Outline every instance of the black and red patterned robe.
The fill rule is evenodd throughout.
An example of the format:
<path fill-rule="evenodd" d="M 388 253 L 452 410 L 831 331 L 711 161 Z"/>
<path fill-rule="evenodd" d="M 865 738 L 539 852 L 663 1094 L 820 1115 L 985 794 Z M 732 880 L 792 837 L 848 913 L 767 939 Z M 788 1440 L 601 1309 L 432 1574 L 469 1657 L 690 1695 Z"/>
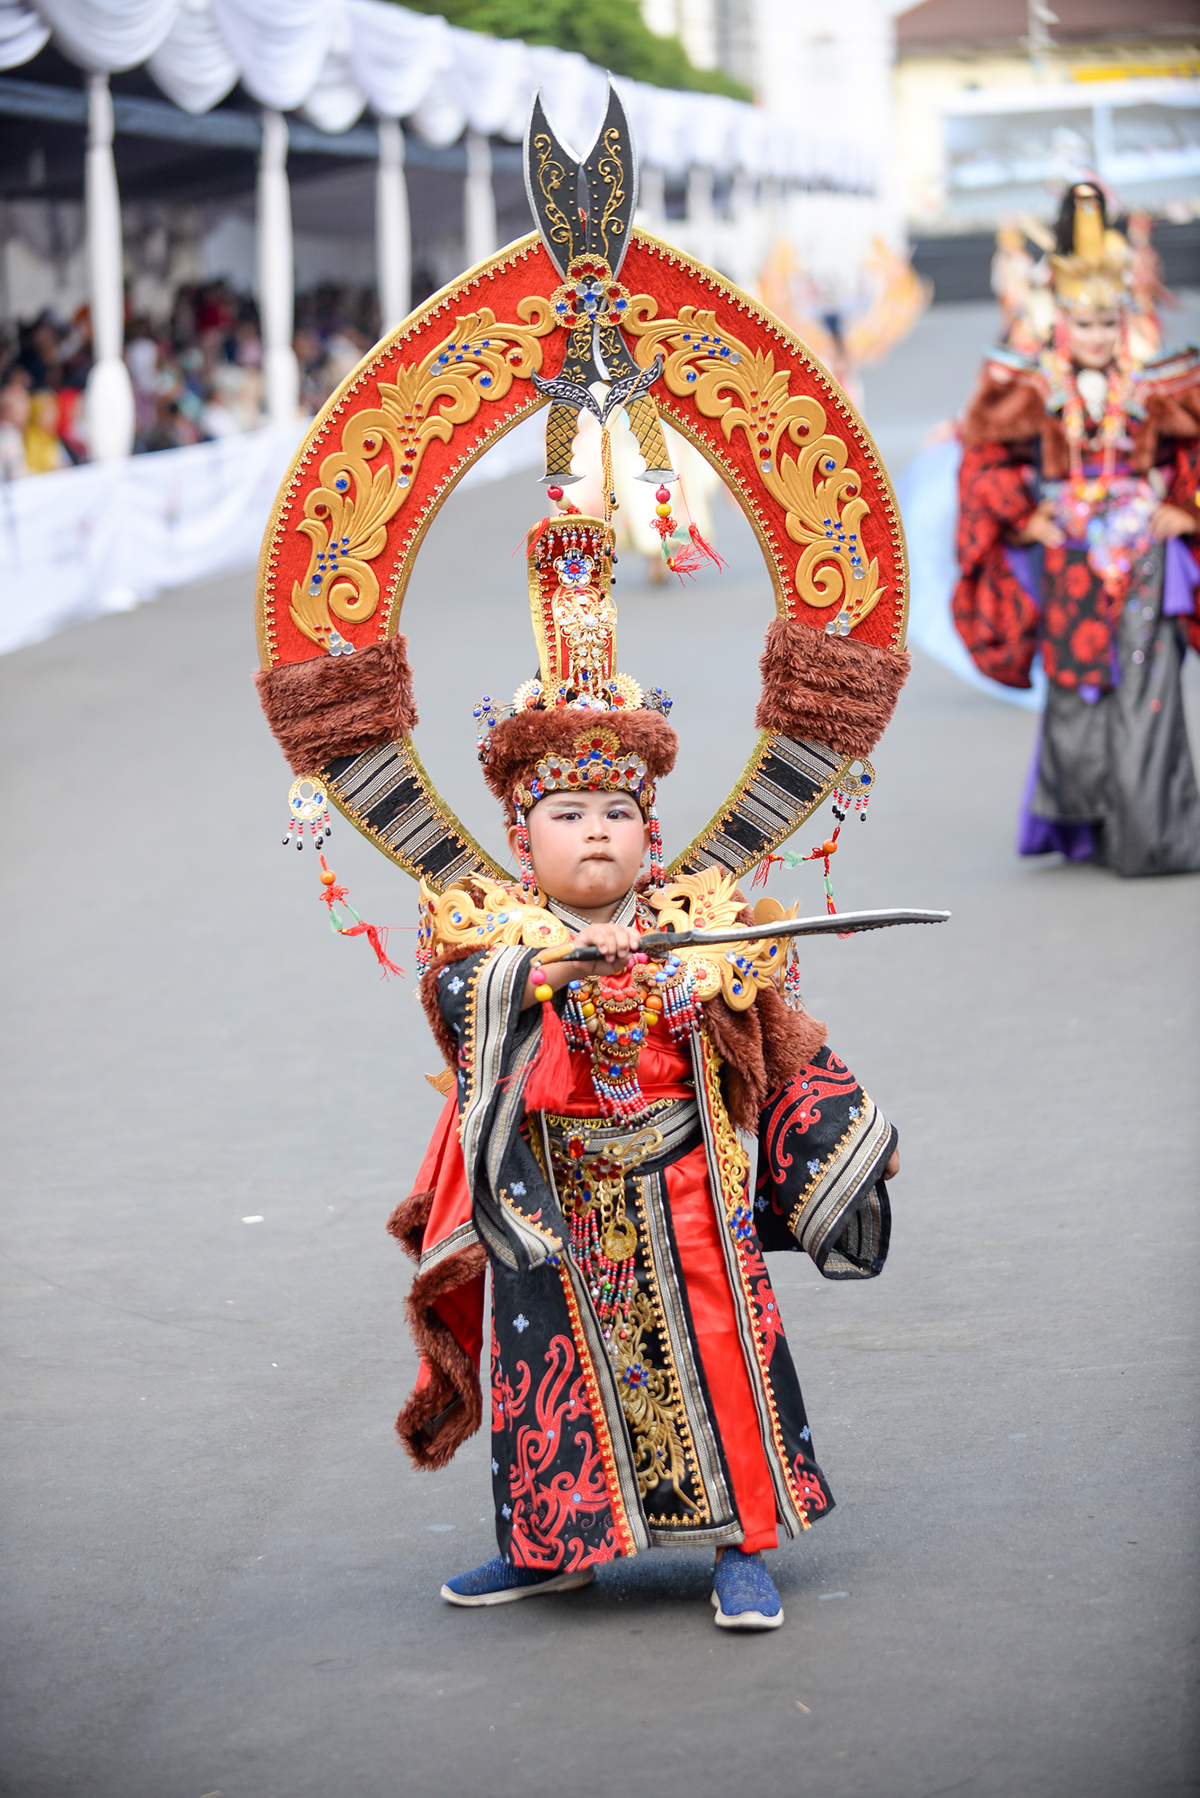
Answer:
<path fill-rule="evenodd" d="M 440 1036 L 456 1048 L 457 1096 L 448 1103 L 412 1195 L 389 1226 L 420 1261 L 408 1311 L 422 1357 L 419 1381 L 396 1426 L 419 1465 L 441 1466 L 482 1420 L 478 1363 L 484 1343 L 484 1269 L 491 1272 L 490 1368 L 491 1460 L 498 1545 L 517 1565 L 554 1571 L 589 1566 L 656 1546 L 741 1544 L 754 1551 L 805 1529 L 834 1503 L 814 1453 L 801 1393 L 763 1251 L 805 1249 L 828 1279 L 872 1278 L 886 1258 L 891 1216 L 883 1176 L 897 1133 L 823 1040 L 824 1026 L 787 1012 L 773 987 L 745 1014 L 711 1001 L 701 1031 L 678 1044 L 656 1031 L 643 1047 L 637 1074 L 649 1108 L 632 1124 L 618 1125 L 600 1115 L 587 1054 L 574 1052 L 561 1114 L 527 1113 L 521 1094 L 542 1031 L 540 1008 L 520 1009 L 534 949 L 502 947 L 468 955 L 427 975 Z M 570 1245 L 569 1217 L 584 1155 L 613 1155 L 640 1136 L 642 1158 L 623 1179 L 625 1215 L 637 1230 L 636 1291 L 626 1329 L 605 1339 L 599 1310 Z M 741 1123 L 758 1120 L 757 1173 L 729 1114 L 732 1103 Z M 635 917 L 632 895 L 618 922 Z"/>
<path fill-rule="evenodd" d="M 1017 847 L 1027 855 L 1058 849 L 1076 861 L 1094 857 L 1126 876 L 1200 869 L 1200 796 L 1192 765 L 1181 694 L 1181 665 L 1189 643 L 1200 652 L 1195 536 L 1156 543 L 1143 534 L 1120 577 L 1102 579 L 1086 540 L 1069 538 L 1059 547 L 1019 546 L 1016 541 L 1041 499 L 1058 495 L 1070 472 L 1061 393 L 1054 391 L 1035 364 L 1006 350 L 991 357 L 963 423 L 958 552 L 961 575 L 952 600 L 955 626 L 980 670 L 1005 685 L 1029 688 L 1034 654 L 1040 654 L 1048 685 L 1045 717 L 1022 807 Z M 1135 384 L 1114 475 L 1152 503 L 1163 500 L 1195 516 L 1200 474 L 1200 352 L 1191 351 L 1144 366 Z M 1099 422 L 1086 419 L 1090 434 L 1082 445 L 1084 475 L 1091 479 L 1101 471 Z"/>

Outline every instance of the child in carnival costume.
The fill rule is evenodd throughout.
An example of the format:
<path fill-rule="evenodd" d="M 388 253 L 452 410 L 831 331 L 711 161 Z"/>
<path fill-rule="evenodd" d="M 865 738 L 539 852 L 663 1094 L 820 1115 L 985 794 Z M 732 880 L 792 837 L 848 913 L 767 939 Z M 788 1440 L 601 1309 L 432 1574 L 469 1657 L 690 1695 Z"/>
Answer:
<path fill-rule="evenodd" d="M 613 609 L 607 593 L 612 534 L 603 521 L 566 512 L 535 535 L 530 564 L 543 668 L 505 711 L 483 710 L 481 752 L 488 785 L 505 807 L 521 888 L 463 888 L 424 897 L 425 1007 L 458 1085 L 410 1199 L 390 1226 L 403 1242 L 420 1240 L 422 1273 L 463 1229 L 473 1230 L 490 1262 L 492 1463 L 499 1557 L 442 1588 L 449 1602 L 474 1606 L 588 1583 L 603 1562 L 656 1545 L 713 1547 L 719 1625 L 775 1628 L 784 1613 L 760 1555 L 831 1508 L 762 1252 L 803 1242 L 827 1277 L 872 1277 L 884 1264 L 890 1226 L 885 1174 L 897 1171 L 896 1133 L 824 1041 L 825 1026 L 786 1005 L 778 989 L 778 944 L 730 960 L 687 948 L 657 963 L 637 951 L 640 932 L 754 920 L 731 879 L 719 873 L 665 880 L 654 792 L 675 763 L 676 734 L 632 679 L 613 670 Z M 471 1415 L 477 1389 L 446 1356 L 433 1287 L 417 1320 L 426 1363 L 399 1429 L 421 1459 L 427 1424 L 455 1400 Z M 759 1135 L 761 1165 L 753 1199 L 738 1129 Z M 572 943 L 597 945 L 606 958 L 596 966 L 552 959 Z"/>
<path fill-rule="evenodd" d="M 1010 687 L 1029 687 L 1034 654 L 1039 652 L 1049 681 L 1043 726 L 1021 809 L 1018 849 L 1029 856 L 1058 850 L 1072 860 L 1096 859 L 1125 876 L 1200 870 L 1200 804 L 1183 709 L 1180 668 L 1189 643 L 1200 651 L 1195 542 L 1200 520 L 1200 354 L 1194 348 L 1142 362 L 1134 348 L 1130 247 L 1109 225 L 1099 188 L 1080 182 L 1065 196 L 1052 264 L 1056 310 L 1052 338 L 1039 353 L 994 350 L 963 421 L 958 551 L 961 574 L 952 602 L 958 631 L 981 672 Z"/>
<path fill-rule="evenodd" d="M 656 1547 L 704 1547 L 714 1552 L 713 1606 L 723 1629 L 777 1629 L 784 1609 L 761 1555 L 831 1510 L 763 1253 L 806 1251 L 827 1279 L 872 1279 L 887 1257 L 898 1134 L 801 1007 L 780 937 L 681 947 L 651 959 L 639 945 L 646 933 L 776 924 L 787 915 L 773 898 L 749 911 L 735 877 L 761 863 L 828 794 L 867 791 L 869 763 L 904 681 L 904 558 L 894 496 L 844 395 L 778 322 L 714 274 L 632 228 L 637 173 L 616 95 L 591 155 L 574 161 L 535 104 L 526 151 L 538 233 L 471 272 L 375 350 L 320 417 L 282 492 L 260 567 L 260 698 L 295 773 L 293 811 L 323 843 L 328 799 L 420 882 L 420 996 L 447 1067 L 436 1082 L 447 1101 L 412 1192 L 388 1224 L 418 1265 L 407 1307 L 421 1366 L 396 1428 L 418 1467 L 439 1469 L 484 1421 L 480 1364 L 486 1341 L 497 1556 L 442 1586 L 450 1604 L 482 1607 L 588 1584 L 606 1563 Z M 612 516 L 583 516 L 566 496 L 578 412 L 600 379 L 627 415 L 653 486 L 668 567 L 689 565 L 675 540 L 659 402 L 689 431 L 759 523 L 781 613 L 768 629 L 755 751 L 738 786 L 687 852 L 665 867 L 655 794 L 677 756 L 667 697 L 617 670 Z M 504 811 L 517 878 L 495 865 L 444 807 L 413 747 L 414 683 L 395 618 L 426 515 L 490 439 L 548 399 L 546 488 L 557 509 L 528 533 L 528 592 L 539 670 L 506 704 L 476 707 L 483 776 Z M 334 926 L 385 947 L 369 925 L 336 923 L 344 892 L 322 860 L 321 877 Z M 590 196 L 577 215 L 557 205 L 562 188 Z M 388 582 L 390 615 L 371 624 Z"/>

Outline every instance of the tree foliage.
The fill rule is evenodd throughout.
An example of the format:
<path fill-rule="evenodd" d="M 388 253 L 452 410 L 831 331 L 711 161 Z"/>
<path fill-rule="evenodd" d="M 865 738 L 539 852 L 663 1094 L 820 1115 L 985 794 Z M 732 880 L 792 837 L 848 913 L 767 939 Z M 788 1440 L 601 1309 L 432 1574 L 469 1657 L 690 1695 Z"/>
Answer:
<path fill-rule="evenodd" d="M 695 69 L 679 39 L 661 37 L 650 31 L 642 17 L 636 0 L 403 0 L 410 9 L 443 15 L 453 25 L 503 38 L 516 38 L 580 53 L 597 66 L 659 87 L 719 93 L 745 100 L 751 98 L 748 89 L 719 70 Z"/>

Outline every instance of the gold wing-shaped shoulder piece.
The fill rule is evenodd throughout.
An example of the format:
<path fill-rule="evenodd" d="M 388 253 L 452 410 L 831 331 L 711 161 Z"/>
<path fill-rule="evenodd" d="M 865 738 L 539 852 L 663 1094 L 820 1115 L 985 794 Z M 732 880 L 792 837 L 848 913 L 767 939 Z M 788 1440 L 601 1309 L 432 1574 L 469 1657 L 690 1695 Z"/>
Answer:
<path fill-rule="evenodd" d="M 737 1012 L 751 1007 L 762 987 L 780 982 L 786 961 L 786 942 L 782 939 L 765 939 L 716 949 L 684 946 L 676 953 L 690 967 L 697 997 L 704 1001 L 721 995 L 729 1007 Z M 662 930 L 729 929 L 738 922 L 747 905 L 732 876 L 717 867 L 709 867 L 698 873 L 677 878 L 660 891 L 647 894 L 648 903 L 656 915 L 656 927 Z M 797 905 L 786 912 L 777 900 L 768 897 L 754 907 L 756 923 L 769 923 L 797 915 Z"/>
<path fill-rule="evenodd" d="M 448 950 L 465 947 L 484 949 L 501 946 L 549 947 L 567 942 L 570 934 L 564 924 L 541 905 L 524 902 L 518 888 L 511 888 L 484 878 L 477 887 L 478 901 L 464 888 L 455 886 L 440 894 L 422 880 L 419 906 L 418 951 L 429 951 L 434 963 Z"/>

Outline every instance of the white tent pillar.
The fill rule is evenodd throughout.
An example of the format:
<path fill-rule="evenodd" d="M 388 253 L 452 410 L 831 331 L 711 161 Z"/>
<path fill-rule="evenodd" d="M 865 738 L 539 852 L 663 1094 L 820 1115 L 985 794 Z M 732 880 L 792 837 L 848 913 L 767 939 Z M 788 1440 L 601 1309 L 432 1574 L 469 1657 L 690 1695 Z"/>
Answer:
<path fill-rule="evenodd" d="M 693 163 L 688 170 L 687 196 L 688 248 L 696 259 L 710 266 L 714 260 L 714 180 L 712 167 Z"/>
<path fill-rule="evenodd" d="M 113 151 L 114 117 L 107 75 L 98 73 L 88 75 L 89 132 L 85 174 L 85 202 L 91 314 L 94 362 L 87 383 L 85 415 L 91 459 L 101 462 L 116 461 L 132 452 L 135 427 L 135 406 L 131 380 L 123 358 L 124 300 L 122 226 Z"/>
<path fill-rule="evenodd" d="M 286 168 L 288 141 L 287 122 L 277 110 L 262 109 L 262 138 L 257 191 L 257 235 L 258 297 L 262 342 L 265 410 L 270 424 L 283 424 L 295 419 L 299 397 L 299 371 L 292 344 L 294 312 L 294 265 L 290 195 Z"/>
<path fill-rule="evenodd" d="M 664 236 L 666 225 L 665 182 L 663 169 L 658 165 L 644 164 L 639 172 L 639 211 L 644 217 L 646 229 L 658 236 Z"/>
<path fill-rule="evenodd" d="M 482 134 L 469 129 L 466 134 L 467 170 L 464 197 L 464 248 L 467 267 L 471 267 L 494 254 L 497 248 L 498 229 L 492 180 L 492 161 L 490 141 Z"/>
<path fill-rule="evenodd" d="M 378 161 L 376 181 L 376 256 L 381 335 L 386 335 L 403 321 L 411 309 L 411 233 L 405 170 L 405 151 L 403 131 L 399 119 L 381 117 L 378 121 Z"/>

